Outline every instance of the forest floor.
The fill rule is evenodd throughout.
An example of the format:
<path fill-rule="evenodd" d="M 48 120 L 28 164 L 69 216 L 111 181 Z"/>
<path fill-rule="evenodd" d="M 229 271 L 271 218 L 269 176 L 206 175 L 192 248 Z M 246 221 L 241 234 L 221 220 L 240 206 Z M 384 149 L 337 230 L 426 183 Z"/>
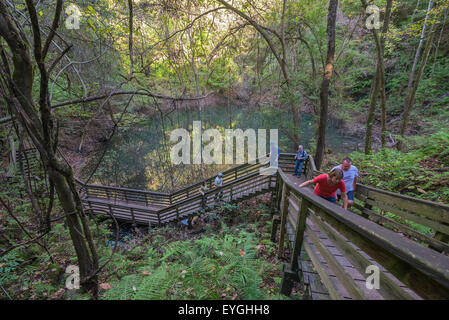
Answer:
<path fill-rule="evenodd" d="M 120 239 L 116 252 L 112 254 L 115 236 L 111 227 L 112 221 L 98 217 L 91 224 L 91 229 L 96 240 L 98 253 L 101 258 L 100 264 L 112 255 L 112 259 L 99 275 L 100 299 L 217 299 L 222 300 L 245 299 L 302 299 L 302 293 L 299 287 L 295 287 L 290 298 L 279 294 L 283 260 L 289 258 L 287 249 L 282 260 L 278 258 L 276 244 L 270 241 L 271 224 L 270 195 L 266 194 L 243 202 L 237 205 L 226 204 L 211 211 L 200 215 L 200 228 L 190 229 L 175 223 L 160 228 L 144 229 L 137 233 L 129 234 Z M 15 299 L 90 299 L 89 295 L 76 290 L 69 290 L 64 286 L 68 275 L 64 271 L 73 261 L 74 254 L 69 235 L 61 223 L 57 223 L 48 237 L 52 244 L 49 250 L 53 257 L 54 262 L 49 261 L 48 256 L 42 253 L 27 261 L 18 259 L 13 251 L 9 256 L 10 260 L 19 263 L 11 267 L 9 279 L 14 281 L 2 284 Z M 0 299 L 7 299 L 0 291 Z M 5 260 L 2 266 L 6 266 L 9 260 Z"/>

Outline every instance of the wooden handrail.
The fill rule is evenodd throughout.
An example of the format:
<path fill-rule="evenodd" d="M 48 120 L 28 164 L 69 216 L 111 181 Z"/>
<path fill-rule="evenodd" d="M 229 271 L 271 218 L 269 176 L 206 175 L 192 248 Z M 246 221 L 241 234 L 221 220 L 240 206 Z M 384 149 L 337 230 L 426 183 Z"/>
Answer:
<path fill-rule="evenodd" d="M 178 204 L 180 201 L 191 198 L 193 196 L 198 194 L 198 189 L 204 182 L 213 183 L 214 177 L 210 177 L 197 183 L 188 186 L 176 191 L 169 193 L 149 191 L 136 189 L 106 186 L 90 184 L 86 184 L 79 179 L 76 181 L 87 190 L 91 189 L 98 190 L 125 192 L 152 196 L 151 201 L 159 202 L 163 201 L 165 205 Z M 225 179 L 230 177 L 232 182 L 236 177 L 244 171 L 246 175 L 247 170 L 255 170 L 268 164 L 262 163 L 260 162 L 265 156 L 256 160 L 255 164 L 246 163 L 227 170 L 223 172 Z M 186 197 L 178 198 L 183 195 Z"/>
<path fill-rule="evenodd" d="M 293 259 L 297 259 L 302 246 L 302 240 L 308 227 L 305 220 L 309 210 L 322 219 L 325 224 L 329 224 L 332 228 L 327 227 L 327 231 L 335 229 L 367 253 L 399 279 L 424 298 L 449 298 L 449 257 L 412 241 L 361 216 L 346 210 L 313 194 L 312 190 L 308 188 L 300 188 L 291 182 L 290 178 L 279 167 L 278 171 L 279 181 L 283 186 L 282 198 L 280 203 L 281 221 L 281 234 L 279 242 L 279 250 L 282 250 L 282 245 L 285 234 L 286 223 L 289 223 L 296 231 L 294 246 L 292 254 Z M 341 281 L 348 291 L 354 293 L 354 297 L 364 298 L 358 292 L 353 290 L 354 286 L 340 268 L 336 265 L 334 272 L 342 276 Z M 407 293 L 390 282 L 386 281 L 387 285 L 391 288 L 391 296 L 398 297 L 407 297 Z M 301 200 L 301 209 L 292 207 L 291 195 Z M 318 271 L 325 276 L 316 257 L 311 257 Z M 324 257 L 327 249 L 317 244 Z M 358 255 L 355 259 L 363 264 L 367 262 Z M 330 287 L 331 296 L 338 297 L 337 293 Z M 298 268 L 297 261 L 290 263 L 294 268 Z M 320 241 L 311 235 L 309 230 L 309 235 L 312 241 Z M 306 249 L 311 250 L 310 246 L 304 242 Z M 296 210 L 298 217 L 294 218 L 292 215 Z M 334 262 L 328 261 L 330 267 Z M 314 218 L 319 224 L 321 220 Z M 347 246 L 345 253 L 349 254 Z M 333 286 L 328 281 L 327 286 Z M 311 256 L 316 253 L 310 252 Z M 309 163 L 313 161 L 313 157 Z"/>
<path fill-rule="evenodd" d="M 205 193 L 206 198 L 207 196 L 212 195 L 220 191 L 224 191 L 229 189 L 234 186 L 242 184 L 242 182 L 250 180 L 253 180 L 254 177 L 256 177 L 260 176 L 259 172 L 255 172 L 251 174 L 237 179 L 237 180 L 223 184 L 223 186 L 219 188 L 216 188 L 208 189 Z M 159 210 L 162 214 L 163 213 L 167 211 L 172 210 L 174 207 L 186 204 L 195 200 L 201 199 L 203 196 L 200 194 L 198 194 L 193 196 L 177 202 L 174 204 L 168 207 Z M 268 177 L 270 176 L 265 176 Z"/>

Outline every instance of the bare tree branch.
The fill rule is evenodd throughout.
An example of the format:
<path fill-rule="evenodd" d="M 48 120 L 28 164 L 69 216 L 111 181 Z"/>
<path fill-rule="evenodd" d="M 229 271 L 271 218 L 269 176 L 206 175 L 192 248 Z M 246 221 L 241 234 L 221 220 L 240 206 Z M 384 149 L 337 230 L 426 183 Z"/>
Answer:
<path fill-rule="evenodd" d="M 52 108 L 56 108 L 68 105 L 81 103 L 85 103 L 97 100 L 104 99 L 110 96 L 125 95 L 129 95 L 131 94 L 147 96 L 161 99 L 165 100 L 182 101 L 193 101 L 206 98 L 213 93 L 213 91 L 201 96 L 197 97 L 172 97 L 159 94 L 152 93 L 144 89 L 140 89 L 137 91 L 122 91 L 113 93 L 109 93 L 75 100 L 59 103 L 52 105 Z"/>

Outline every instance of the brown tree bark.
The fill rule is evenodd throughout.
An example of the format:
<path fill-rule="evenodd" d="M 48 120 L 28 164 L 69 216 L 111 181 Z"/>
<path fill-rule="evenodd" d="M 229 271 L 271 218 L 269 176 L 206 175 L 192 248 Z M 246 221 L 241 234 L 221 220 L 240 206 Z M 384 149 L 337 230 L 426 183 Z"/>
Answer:
<path fill-rule="evenodd" d="M 7 9 L 4 0 L 0 0 L 0 37 L 5 40 L 11 52 L 13 69 L 9 67 L 8 61 L 3 54 L 2 75 L 4 82 L 8 84 L 10 92 L 3 92 L 4 97 L 16 117 L 25 129 L 37 149 L 52 180 L 67 219 L 67 223 L 78 260 L 82 286 L 96 298 L 98 293 L 97 280 L 95 272 L 98 267 L 98 259 L 95 248 L 75 185 L 72 169 L 59 161 L 55 155 L 57 144 L 49 100 L 48 81 L 48 74 L 45 63 L 45 59 L 51 42 L 58 27 L 63 5 L 63 0 L 57 0 L 52 28 L 43 46 L 37 14 L 32 0 L 26 0 L 27 7 L 31 22 L 34 44 L 34 60 L 38 67 L 40 78 L 39 85 L 40 89 L 39 94 L 38 108 L 37 109 L 32 95 L 33 75 L 33 64 L 29 53 L 30 49 L 25 36 L 17 28 Z M 14 70 L 11 78 L 9 73 L 10 69 Z"/>
<path fill-rule="evenodd" d="M 403 120 L 401 125 L 400 132 L 401 138 L 396 145 L 397 150 L 401 150 L 403 146 L 403 142 L 402 141 L 405 136 L 405 134 L 408 123 L 410 112 L 413 106 L 415 96 L 418 84 L 419 85 L 420 78 L 417 74 L 416 80 L 415 77 L 416 69 L 419 62 L 419 59 L 424 41 L 427 25 L 429 14 L 433 6 L 434 0 L 430 0 L 428 6 L 422 30 L 419 44 L 416 51 L 414 60 L 410 74 L 407 89 L 407 95 L 404 103 Z M 428 55 L 427 57 L 425 52 L 424 54 L 421 66 L 427 62 Z M 433 40 L 433 34 L 427 38 Z M 432 31 L 434 26 L 432 25 Z"/>
<path fill-rule="evenodd" d="M 328 115 L 329 93 L 329 87 L 333 72 L 333 67 L 335 56 L 335 47 L 336 25 L 337 16 L 338 0 L 330 0 L 329 5 L 327 23 L 327 35 L 328 39 L 326 64 L 325 67 L 321 86 L 320 97 L 320 119 L 319 124 L 317 144 L 315 156 L 315 163 L 318 170 L 321 168 L 322 162 L 324 157 L 325 139 Z"/>
<path fill-rule="evenodd" d="M 375 42 L 377 61 L 375 76 L 374 76 L 366 124 L 365 147 L 365 154 L 372 154 L 372 131 L 375 109 L 379 92 L 380 94 L 381 118 L 381 144 L 384 148 L 386 144 L 386 96 L 385 87 L 386 85 L 384 63 L 383 59 L 384 57 L 384 51 L 386 35 L 388 31 L 391 14 L 392 4 L 393 0 L 388 0 L 386 5 L 385 18 L 382 31 L 382 35 L 380 38 L 375 28 L 371 30 Z M 361 0 L 363 7 L 366 8 L 367 4 L 365 0 Z"/>
<path fill-rule="evenodd" d="M 403 115 L 403 121 L 401 125 L 400 134 L 402 139 L 397 142 L 397 149 L 401 150 L 403 146 L 403 141 L 401 140 L 404 138 L 410 115 L 412 109 L 415 101 L 416 92 L 419 86 L 424 70 L 425 69 L 432 45 L 433 40 L 434 36 L 433 28 L 433 24 L 426 42 L 421 64 L 417 74 L 412 88 L 406 100 L 406 108 Z"/>

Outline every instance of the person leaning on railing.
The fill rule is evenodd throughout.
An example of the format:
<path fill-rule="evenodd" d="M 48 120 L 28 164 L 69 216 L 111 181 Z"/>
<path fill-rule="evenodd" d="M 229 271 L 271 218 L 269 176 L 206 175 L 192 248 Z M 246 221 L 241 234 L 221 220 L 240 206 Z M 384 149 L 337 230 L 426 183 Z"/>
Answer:
<path fill-rule="evenodd" d="M 299 187 L 305 187 L 312 184 L 316 184 L 314 190 L 314 194 L 319 196 L 333 203 L 336 203 L 336 191 L 339 189 L 341 193 L 343 201 L 343 208 L 346 210 L 348 207 L 348 198 L 346 192 L 345 184 L 343 180 L 343 171 L 338 168 L 334 168 L 327 174 L 321 174 L 316 177 L 301 184 Z"/>
<path fill-rule="evenodd" d="M 354 203 L 354 192 L 356 191 L 356 187 L 358 180 L 358 168 L 352 165 L 352 161 L 350 157 L 345 157 L 340 165 L 333 168 L 338 168 L 342 170 L 343 174 L 343 180 L 345 184 L 346 192 L 348 199 L 348 207 L 350 208 Z M 340 200 L 341 196 L 340 192 L 337 191 L 337 200 Z"/>

